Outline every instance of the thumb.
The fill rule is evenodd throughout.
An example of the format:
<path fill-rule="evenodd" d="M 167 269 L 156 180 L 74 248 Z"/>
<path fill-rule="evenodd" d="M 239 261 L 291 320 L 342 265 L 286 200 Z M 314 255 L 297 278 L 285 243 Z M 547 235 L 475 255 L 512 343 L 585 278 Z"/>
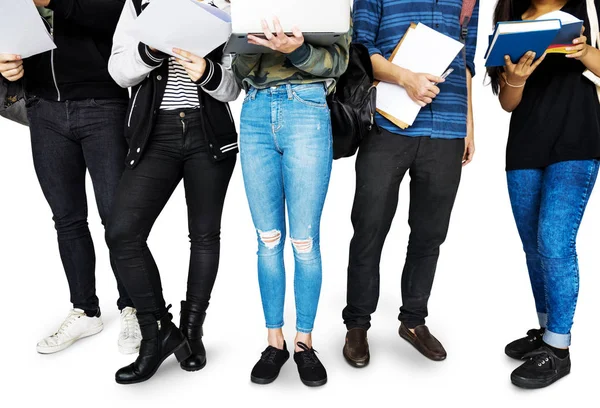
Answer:
<path fill-rule="evenodd" d="M 296 37 L 297 39 L 301 39 L 303 38 L 303 34 L 301 30 L 296 26 L 295 25 L 292 29 L 292 32 L 295 38 Z"/>
<path fill-rule="evenodd" d="M 445 79 L 441 77 L 429 74 L 426 74 L 426 78 L 430 81 L 436 83 L 441 83 L 445 82 Z"/>

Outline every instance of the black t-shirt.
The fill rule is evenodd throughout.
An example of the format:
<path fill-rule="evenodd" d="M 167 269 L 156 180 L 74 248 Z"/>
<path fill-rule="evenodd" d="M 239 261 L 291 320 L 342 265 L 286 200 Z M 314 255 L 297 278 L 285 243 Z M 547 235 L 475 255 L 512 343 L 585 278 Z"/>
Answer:
<path fill-rule="evenodd" d="M 569 59 L 561 54 L 549 54 L 527 81 L 521 102 L 512 115 L 506 157 L 506 170 L 544 168 L 554 163 L 575 160 L 586 160 L 600 158 L 600 105 L 595 85 L 581 74 L 587 69 L 580 61 Z M 570 0 L 562 10 L 584 21 L 587 34 L 590 30 L 585 0 Z"/>

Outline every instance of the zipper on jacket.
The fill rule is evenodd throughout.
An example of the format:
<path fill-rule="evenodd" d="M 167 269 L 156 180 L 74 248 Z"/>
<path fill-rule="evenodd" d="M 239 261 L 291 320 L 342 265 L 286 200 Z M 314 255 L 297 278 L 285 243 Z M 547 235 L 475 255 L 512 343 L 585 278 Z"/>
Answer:
<path fill-rule="evenodd" d="M 132 126 L 131 125 L 131 121 L 137 98 L 141 89 L 142 89 L 143 85 L 143 83 L 137 90 L 133 100 L 131 109 L 128 120 L 128 127 Z"/>
<path fill-rule="evenodd" d="M 231 122 L 234 123 L 234 121 L 231 110 L 230 111 L 230 107 L 228 103 L 225 103 L 225 105 L 227 109 Z"/>
<path fill-rule="evenodd" d="M 56 77 L 54 62 L 54 53 L 55 49 L 51 50 L 51 71 L 55 88 L 57 93 L 57 101 L 61 102 L 61 96 Z M 45 18 L 42 18 L 43 22 L 48 25 L 50 30 L 50 34 L 53 40 L 54 40 L 54 27 L 55 21 L 54 16 L 54 12 L 52 12 L 51 23 L 48 23 Z"/>

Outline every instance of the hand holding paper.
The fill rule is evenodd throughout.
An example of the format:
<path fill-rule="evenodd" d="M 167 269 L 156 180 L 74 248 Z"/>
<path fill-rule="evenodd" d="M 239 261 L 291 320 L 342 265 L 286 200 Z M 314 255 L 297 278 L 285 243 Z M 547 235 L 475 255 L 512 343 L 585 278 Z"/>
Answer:
<path fill-rule="evenodd" d="M 0 54 L 0 74 L 9 81 L 12 82 L 16 81 L 22 78 L 24 74 L 23 62 L 20 56 L 7 54 Z"/>
<path fill-rule="evenodd" d="M 176 61 L 183 66 L 191 80 L 194 82 L 198 82 L 203 75 L 205 71 L 206 67 L 206 60 L 191 53 L 190 52 L 174 48 L 173 51 L 176 54 L 181 56 L 181 58 L 177 58 Z"/>

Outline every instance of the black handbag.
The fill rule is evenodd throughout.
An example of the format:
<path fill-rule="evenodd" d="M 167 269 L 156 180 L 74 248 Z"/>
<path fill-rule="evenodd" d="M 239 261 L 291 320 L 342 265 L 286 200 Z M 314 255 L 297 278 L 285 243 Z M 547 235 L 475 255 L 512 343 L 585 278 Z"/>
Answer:
<path fill-rule="evenodd" d="M 27 116 L 26 102 L 23 81 L 10 82 L 0 77 L 0 116 L 23 125 L 28 126 L 29 122 Z"/>
<path fill-rule="evenodd" d="M 376 88 L 373 84 L 374 80 L 373 69 L 368 50 L 363 44 L 353 43 L 350 49 L 350 56 L 348 69 L 340 78 L 333 93 L 328 96 L 328 103 L 331 113 L 333 140 L 333 154 L 335 159 L 354 156 L 361 142 L 375 126 L 374 119 L 376 108 Z"/>

